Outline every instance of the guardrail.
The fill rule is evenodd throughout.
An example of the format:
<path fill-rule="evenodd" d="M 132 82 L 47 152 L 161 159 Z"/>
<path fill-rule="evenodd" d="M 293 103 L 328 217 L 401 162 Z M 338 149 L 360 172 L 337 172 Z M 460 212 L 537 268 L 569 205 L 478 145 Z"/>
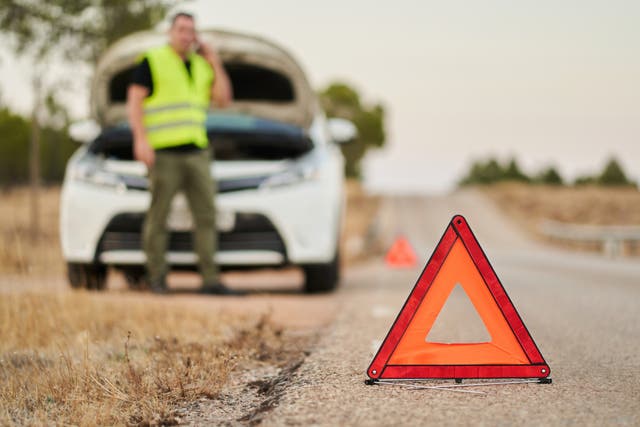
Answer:
<path fill-rule="evenodd" d="M 553 239 L 575 242 L 583 242 L 600 244 L 604 254 L 610 257 L 614 257 L 618 256 L 622 253 L 625 242 L 636 244 L 640 241 L 640 226 L 612 226 L 582 225 L 558 222 L 557 221 L 545 220 L 540 225 L 540 231 L 546 236 Z"/>

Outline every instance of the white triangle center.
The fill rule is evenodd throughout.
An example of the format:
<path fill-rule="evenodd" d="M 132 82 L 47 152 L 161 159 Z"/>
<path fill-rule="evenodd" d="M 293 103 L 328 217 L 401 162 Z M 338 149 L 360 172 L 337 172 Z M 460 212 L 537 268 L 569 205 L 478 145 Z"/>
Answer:
<path fill-rule="evenodd" d="M 458 282 L 452 290 L 448 298 L 424 341 L 435 343 L 485 343 L 491 341 L 491 337 L 485 325 L 462 286 Z"/>

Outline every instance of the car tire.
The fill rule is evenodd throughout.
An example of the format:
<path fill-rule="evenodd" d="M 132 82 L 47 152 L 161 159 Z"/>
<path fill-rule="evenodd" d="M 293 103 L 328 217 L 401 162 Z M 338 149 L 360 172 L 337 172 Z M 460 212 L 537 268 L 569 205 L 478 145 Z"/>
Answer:
<path fill-rule="evenodd" d="M 107 271 L 106 266 L 94 264 L 67 263 L 68 279 L 72 288 L 77 289 L 100 290 L 104 290 L 106 286 Z"/>
<path fill-rule="evenodd" d="M 305 293 L 324 293 L 334 291 L 338 284 L 340 277 L 340 260 L 339 251 L 337 250 L 334 258 L 331 262 L 324 264 L 311 264 L 303 266 L 304 278 L 305 278 L 304 289 Z"/>
<path fill-rule="evenodd" d="M 77 289 L 81 289 L 85 287 L 84 270 L 83 266 L 81 264 L 69 263 L 67 265 L 67 274 L 69 283 L 72 288 Z"/>

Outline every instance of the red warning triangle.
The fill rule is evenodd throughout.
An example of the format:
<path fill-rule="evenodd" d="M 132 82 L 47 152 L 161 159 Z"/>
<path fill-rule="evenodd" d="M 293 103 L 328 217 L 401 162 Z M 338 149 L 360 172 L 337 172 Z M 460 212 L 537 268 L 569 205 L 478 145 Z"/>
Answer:
<path fill-rule="evenodd" d="M 482 378 L 544 378 L 549 376 L 550 370 L 463 216 L 454 216 L 367 371 L 368 376 L 373 379 Z M 457 284 L 461 285 L 477 311 L 491 337 L 491 341 L 476 343 L 443 343 L 426 341 L 430 330 L 453 289 Z"/>
<path fill-rule="evenodd" d="M 385 256 L 385 261 L 388 266 L 396 268 L 408 268 L 415 267 L 417 263 L 417 257 L 410 243 L 404 236 L 399 236 L 394 242 Z"/>

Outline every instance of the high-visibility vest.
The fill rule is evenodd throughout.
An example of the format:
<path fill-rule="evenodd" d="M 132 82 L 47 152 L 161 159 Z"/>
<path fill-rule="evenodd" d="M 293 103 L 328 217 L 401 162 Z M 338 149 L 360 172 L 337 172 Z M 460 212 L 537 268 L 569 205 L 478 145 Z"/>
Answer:
<path fill-rule="evenodd" d="M 155 149 L 177 146 L 192 143 L 204 148 L 208 145 L 205 122 L 210 103 L 211 87 L 214 77 L 214 71 L 207 61 L 199 55 L 193 53 L 189 55 L 191 74 L 190 76 L 181 57 L 169 45 L 149 50 L 146 54 L 150 69 L 153 83 L 153 93 L 143 101 L 144 113 L 143 121 L 149 143 Z"/>

